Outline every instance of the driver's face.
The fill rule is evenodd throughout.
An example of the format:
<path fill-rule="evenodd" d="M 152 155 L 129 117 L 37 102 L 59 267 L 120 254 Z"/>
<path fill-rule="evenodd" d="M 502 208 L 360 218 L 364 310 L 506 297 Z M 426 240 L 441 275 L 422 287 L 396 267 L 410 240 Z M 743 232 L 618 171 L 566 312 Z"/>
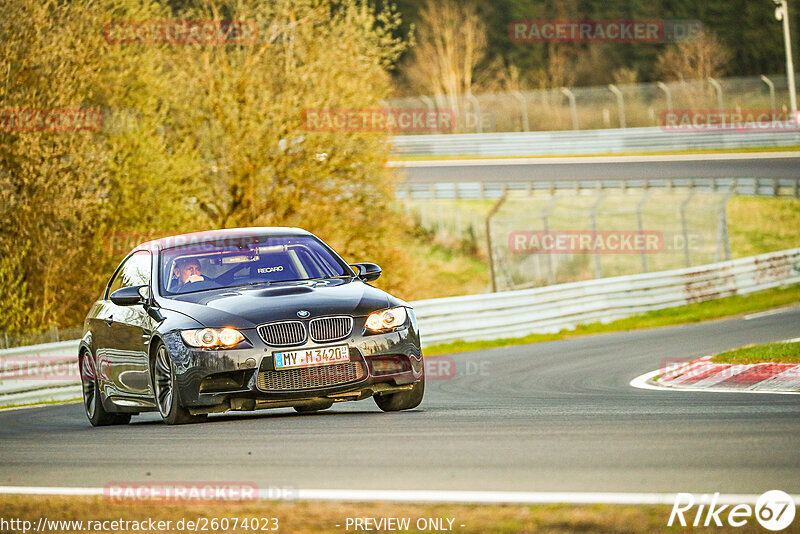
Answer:
<path fill-rule="evenodd" d="M 201 274 L 201 268 L 199 262 L 189 262 L 180 267 L 176 267 L 174 272 L 179 279 L 181 283 L 186 283 L 187 279 L 191 276 L 195 275 L 200 276 Z"/>

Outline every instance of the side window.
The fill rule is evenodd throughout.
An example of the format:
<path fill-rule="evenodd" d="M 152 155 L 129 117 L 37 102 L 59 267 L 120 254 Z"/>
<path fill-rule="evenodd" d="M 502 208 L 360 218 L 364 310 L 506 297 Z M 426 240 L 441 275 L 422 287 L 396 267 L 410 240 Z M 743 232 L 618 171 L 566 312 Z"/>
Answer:
<path fill-rule="evenodd" d="M 111 294 L 119 288 L 143 285 L 149 285 L 151 276 L 151 255 L 149 251 L 140 251 L 127 258 L 118 270 L 111 282 L 105 298 L 108 299 Z"/>

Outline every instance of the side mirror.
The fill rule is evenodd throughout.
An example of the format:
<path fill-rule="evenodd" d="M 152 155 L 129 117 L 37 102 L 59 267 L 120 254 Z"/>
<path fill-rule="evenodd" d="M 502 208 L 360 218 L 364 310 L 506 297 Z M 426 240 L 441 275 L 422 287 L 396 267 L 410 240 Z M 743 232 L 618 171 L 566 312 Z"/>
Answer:
<path fill-rule="evenodd" d="M 362 280 L 366 282 L 370 282 L 379 278 L 382 272 L 381 268 L 377 264 L 371 263 L 356 263 L 351 265 L 357 272 L 357 276 Z"/>
<path fill-rule="evenodd" d="M 147 299 L 149 295 L 149 288 L 145 285 L 140 286 L 134 286 L 121 288 L 113 292 L 110 296 L 110 300 L 115 304 L 121 306 L 130 306 L 144 303 Z"/>

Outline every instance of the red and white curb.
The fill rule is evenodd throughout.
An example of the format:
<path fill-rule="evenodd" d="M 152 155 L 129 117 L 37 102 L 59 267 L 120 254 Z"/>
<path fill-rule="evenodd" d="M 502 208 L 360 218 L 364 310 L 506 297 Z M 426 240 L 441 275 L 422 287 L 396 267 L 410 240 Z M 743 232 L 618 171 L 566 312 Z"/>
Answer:
<path fill-rule="evenodd" d="M 642 389 L 693 391 L 712 391 L 791 394 L 800 393 L 800 364 L 788 363 L 726 364 L 711 363 L 712 356 L 707 356 L 694 361 L 672 365 L 642 375 L 632 380 L 629 385 Z M 793 342 L 798 340 L 788 340 Z"/>

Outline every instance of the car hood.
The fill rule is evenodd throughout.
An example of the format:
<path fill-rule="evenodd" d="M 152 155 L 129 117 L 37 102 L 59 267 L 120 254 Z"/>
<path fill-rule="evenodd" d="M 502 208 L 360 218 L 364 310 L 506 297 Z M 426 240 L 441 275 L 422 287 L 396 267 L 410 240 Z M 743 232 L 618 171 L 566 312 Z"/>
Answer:
<path fill-rule="evenodd" d="M 299 309 L 310 312 L 309 318 L 331 315 L 365 316 L 376 310 L 407 304 L 383 291 L 360 281 L 332 279 L 297 282 L 275 283 L 269 286 L 243 287 L 204 291 L 159 300 L 162 309 L 176 311 L 191 317 L 208 327 L 232 327 L 240 329 L 254 328 L 258 325 L 274 321 L 297 319 Z"/>

